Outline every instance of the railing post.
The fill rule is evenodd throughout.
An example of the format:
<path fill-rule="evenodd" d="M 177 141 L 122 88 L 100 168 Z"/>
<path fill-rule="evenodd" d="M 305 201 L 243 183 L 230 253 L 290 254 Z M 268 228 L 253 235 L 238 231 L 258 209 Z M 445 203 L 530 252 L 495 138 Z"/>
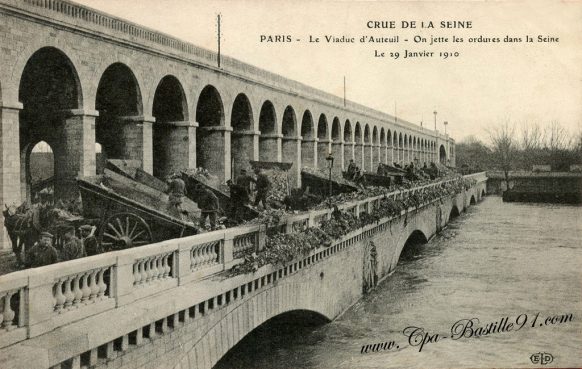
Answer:
<path fill-rule="evenodd" d="M 356 218 L 360 218 L 360 204 L 358 201 L 355 206 L 355 212 Z"/>
<path fill-rule="evenodd" d="M 258 250 L 256 251 L 260 251 L 264 249 L 266 242 L 266 225 L 262 224 L 261 224 L 259 228 L 258 235 Z"/>
<path fill-rule="evenodd" d="M 233 255 L 234 251 L 234 238 L 233 233 L 228 231 L 224 231 L 223 253 L 222 260 L 225 270 L 230 269 L 234 263 L 234 259 Z"/>
<path fill-rule="evenodd" d="M 29 288 L 27 304 L 28 328 L 28 339 L 44 332 L 43 330 L 37 331 L 37 325 L 50 319 L 54 312 L 54 302 L 53 288 L 55 281 L 53 275 L 45 272 L 39 274 L 37 270 L 31 269 L 31 274 L 29 278 L 28 287 Z"/>
<path fill-rule="evenodd" d="M 176 254 L 176 276 L 178 279 L 178 284 L 181 285 L 185 283 L 183 278 L 191 273 L 191 268 L 192 264 L 191 259 L 191 254 L 192 246 L 186 241 L 181 240 L 179 244 L 178 250 Z"/>
<path fill-rule="evenodd" d="M 134 286 L 134 273 L 133 268 L 135 260 L 134 256 L 129 253 L 125 253 L 116 257 L 116 264 L 112 269 L 112 273 L 111 277 L 112 295 L 115 299 L 116 307 L 124 305 L 132 301 L 128 301 L 122 297 L 132 293 Z"/>

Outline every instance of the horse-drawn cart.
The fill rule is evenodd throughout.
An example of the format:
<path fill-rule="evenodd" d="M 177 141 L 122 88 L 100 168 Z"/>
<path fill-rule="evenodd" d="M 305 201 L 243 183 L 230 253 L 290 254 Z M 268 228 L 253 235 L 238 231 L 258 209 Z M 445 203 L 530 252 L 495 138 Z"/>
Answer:
<path fill-rule="evenodd" d="M 88 219 L 98 219 L 98 241 L 105 251 L 118 250 L 196 234 L 200 231 L 195 224 L 199 210 L 192 201 L 185 198 L 181 208 L 189 215 L 179 215 L 171 213 L 167 194 L 153 188 L 106 169 L 104 175 L 77 180 L 83 204 L 83 216 Z"/>

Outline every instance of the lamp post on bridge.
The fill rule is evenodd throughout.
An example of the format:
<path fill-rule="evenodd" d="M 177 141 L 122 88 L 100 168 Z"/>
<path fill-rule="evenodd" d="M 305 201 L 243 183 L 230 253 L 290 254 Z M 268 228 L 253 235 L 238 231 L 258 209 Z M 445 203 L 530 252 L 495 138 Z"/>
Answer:
<path fill-rule="evenodd" d="M 434 128 L 436 134 L 437 128 L 437 112 L 436 110 L 433 112 L 434 116 Z"/>
<path fill-rule="evenodd" d="M 326 160 L 328 165 L 329 173 L 329 195 L 331 198 L 332 194 L 332 171 L 334 160 L 334 158 L 331 152 L 331 150 L 326 158 Z"/>
<path fill-rule="evenodd" d="M 447 134 L 447 128 L 448 122 L 446 121 L 443 122 L 445 129 L 444 127 L 445 135 L 446 136 Z"/>

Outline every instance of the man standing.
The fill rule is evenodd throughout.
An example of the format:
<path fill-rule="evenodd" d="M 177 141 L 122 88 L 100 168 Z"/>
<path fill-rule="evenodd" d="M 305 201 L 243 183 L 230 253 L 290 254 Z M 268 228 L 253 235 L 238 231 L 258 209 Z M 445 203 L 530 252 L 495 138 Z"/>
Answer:
<path fill-rule="evenodd" d="M 211 191 L 205 187 L 201 186 L 196 187 L 197 201 L 197 205 L 201 210 L 200 227 L 204 229 L 206 226 L 206 218 L 209 218 L 211 229 L 212 230 L 216 228 L 216 223 L 217 215 L 219 208 L 219 201 L 216 195 Z"/>
<path fill-rule="evenodd" d="M 42 232 L 40 235 L 40 240 L 34 244 L 31 248 L 26 254 L 25 266 L 33 268 L 39 267 L 59 262 L 58 253 L 52 245 L 53 235 L 47 232 Z"/>
<path fill-rule="evenodd" d="M 175 217 L 183 220 L 183 215 L 182 206 L 183 198 L 186 194 L 186 186 L 184 181 L 177 175 L 171 175 L 168 180 L 169 208 L 169 213 Z"/>
<path fill-rule="evenodd" d="M 242 203 L 245 205 L 248 203 L 250 194 L 251 194 L 251 183 L 255 183 L 256 185 L 256 180 L 247 174 L 247 172 L 245 169 L 241 169 L 240 173 L 241 173 L 239 177 L 237 179 L 236 184 L 246 193 L 246 202 Z M 243 197 L 243 202 L 245 199 Z"/>
<path fill-rule="evenodd" d="M 348 166 L 347 171 L 348 178 L 353 178 L 353 176 L 356 170 L 356 166 L 353 159 L 351 159 Z"/>
<path fill-rule="evenodd" d="M 87 256 L 91 256 L 99 254 L 103 252 L 103 251 L 100 247 L 94 234 L 96 227 L 89 225 L 84 225 L 79 228 L 84 248 Z"/>
<path fill-rule="evenodd" d="M 64 261 L 72 260 L 80 258 L 87 256 L 86 255 L 83 243 L 80 239 L 76 237 L 75 233 L 75 229 L 73 226 L 69 226 L 64 230 L 63 243 L 63 248 L 61 254 L 61 260 Z"/>
<path fill-rule="evenodd" d="M 268 208 L 267 200 L 269 191 L 271 186 L 270 179 L 269 181 L 268 177 L 261 172 L 260 168 L 255 168 L 255 172 L 257 176 L 256 183 L 257 189 L 257 193 L 255 199 L 254 205 L 257 206 L 259 205 L 259 202 L 262 202 L 264 209 L 267 210 Z"/>

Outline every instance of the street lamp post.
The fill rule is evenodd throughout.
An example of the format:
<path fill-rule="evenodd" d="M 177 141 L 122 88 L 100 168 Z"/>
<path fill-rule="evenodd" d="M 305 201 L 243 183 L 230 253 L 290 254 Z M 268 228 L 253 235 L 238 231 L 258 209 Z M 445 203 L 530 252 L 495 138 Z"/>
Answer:
<path fill-rule="evenodd" d="M 437 130 L 437 112 L 436 110 L 433 112 L 434 116 L 434 129 L 436 133 Z"/>
<path fill-rule="evenodd" d="M 334 160 L 334 158 L 331 152 L 331 150 L 326 158 L 326 160 L 328 165 L 329 173 L 329 196 L 332 196 L 332 171 Z"/>
<path fill-rule="evenodd" d="M 445 137 L 447 134 L 447 128 L 448 122 L 446 121 L 443 122 L 445 129 Z"/>

